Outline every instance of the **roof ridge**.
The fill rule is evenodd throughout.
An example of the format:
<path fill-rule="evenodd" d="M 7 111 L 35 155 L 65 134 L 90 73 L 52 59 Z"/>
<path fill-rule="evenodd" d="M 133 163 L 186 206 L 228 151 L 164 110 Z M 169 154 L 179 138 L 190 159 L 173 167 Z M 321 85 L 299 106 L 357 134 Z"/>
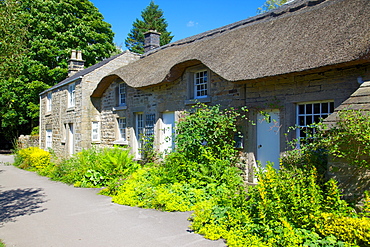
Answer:
<path fill-rule="evenodd" d="M 294 0 L 283 5 L 277 8 L 261 14 L 254 16 L 214 29 L 182 39 L 159 47 L 142 54 L 141 58 L 144 58 L 150 55 L 167 48 L 189 44 L 200 40 L 214 36 L 221 33 L 225 32 L 244 26 L 259 22 L 268 19 L 272 17 L 274 18 L 282 15 L 288 13 L 292 13 L 302 9 L 306 7 L 310 7 L 318 5 L 326 1 L 331 1 L 329 0 Z"/>

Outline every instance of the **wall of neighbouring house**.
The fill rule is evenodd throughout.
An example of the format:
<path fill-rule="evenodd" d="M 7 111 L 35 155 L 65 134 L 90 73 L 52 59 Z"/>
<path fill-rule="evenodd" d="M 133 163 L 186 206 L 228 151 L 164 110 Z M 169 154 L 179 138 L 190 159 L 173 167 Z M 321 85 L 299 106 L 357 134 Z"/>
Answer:
<path fill-rule="evenodd" d="M 138 56 L 132 53 L 126 52 L 125 53 L 106 64 L 83 76 L 83 78 L 75 81 L 76 85 L 75 92 L 75 106 L 68 109 L 68 85 L 61 86 L 52 91 L 52 109 L 49 113 L 46 110 L 47 93 L 41 95 L 40 100 L 40 147 L 45 148 L 46 129 L 52 129 L 52 148 L 57 155 L 61 157 L 65 157 L 69 154 L 68 139 L 68 125 L 72 124 L 74 129 L 74 143 L 73 152 L 79 152 L 83 149 L 90 148 L 92 144 L 91 131 L 92 121 L 100 121 L 100 114 L 98 110 L 92 103 L 90 96 L 100 80 L 113 70 L 138 59 Z"/>

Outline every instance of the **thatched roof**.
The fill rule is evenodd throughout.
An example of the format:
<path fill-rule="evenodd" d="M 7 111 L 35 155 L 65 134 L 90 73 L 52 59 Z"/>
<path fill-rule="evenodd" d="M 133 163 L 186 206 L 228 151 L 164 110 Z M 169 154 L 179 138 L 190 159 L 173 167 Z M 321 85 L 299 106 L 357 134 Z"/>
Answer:
<path fill-rule="evenodd" d="M 131 87 L 145 87 L 162 83 L 170 82 L 180 77 L 187 65 L 201 63 L 225 79 L 231 81 L 245 81 L 296 72 L 304 71 L 325 66 L 338 65 L 345 63 L 359 64 L 370 60 L 370 0 L 297 0 L 272 11 L 166 45 L 144 54 L 141 59 L 114 71 L 102 81 L 94 95 L 98 97 L 104 86 L 115 77 L 120 77 Z"/>

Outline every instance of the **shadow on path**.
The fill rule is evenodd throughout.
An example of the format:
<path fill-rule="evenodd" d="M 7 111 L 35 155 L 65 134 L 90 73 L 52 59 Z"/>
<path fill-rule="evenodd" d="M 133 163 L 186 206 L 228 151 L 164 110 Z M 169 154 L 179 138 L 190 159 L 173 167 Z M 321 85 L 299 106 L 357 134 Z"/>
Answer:
<path fill-rule="evenodd" d="M 42 212 L 47 209 L 42 208 L 42 204 L 46 201 L 45 197 L 46 197 L 41 188 L 36 189 L 32 188 L 27 188 L 23 189 L 18 189 L 2 191 L 0 189 L 0 227 L 7 222 L 14 222 L 16 217 Z"/>

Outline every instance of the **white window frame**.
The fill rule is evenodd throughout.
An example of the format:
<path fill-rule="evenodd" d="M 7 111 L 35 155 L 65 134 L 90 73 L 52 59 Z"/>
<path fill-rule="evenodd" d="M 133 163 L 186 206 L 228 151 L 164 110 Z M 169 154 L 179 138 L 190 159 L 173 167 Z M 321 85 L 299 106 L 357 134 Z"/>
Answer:
<path fill-rule="evenodd" d="M 125 106 L 126 104 L 126 92 L 127 88 L 126 83 L 122 82 L 120 84 L 119 82 L 118 95 L 118 106 Z"/>
<path fill-rule="evenodd" d="M 195 71 L 193 76 L 194 76 L 193 80 L 194 92 L 194 99 L 207 98 L 209 95 L 209 75 L 208 70 L 198 70 L 200 71 Z"/>
<path fill-rule="evenodd" d="M 47 95 L 46 106 L 46 110 L 47 112 L 51 112 L 52 108 L 52 92 L 48 92 Z"/>
<path fill-rule="evenodd" d="M 75 83 L 72 83 L 68 85 L 68 107 L 74 107 L 75 105 L 75 97 L 76 97 L 75 93 L 75 89 L 76 85 Z"/>
<path fill-rule="evenodd" d="M 91 133 L 92 142 L 96 142 L 100 141 L 100 122 L 98 121 L 92 121 L 92 125 L 90 126 L 92 126 Z"/>
<path fill-rule="evenodd" d="M 127 134 L 126 129 L 127 131 L 127 125 L 126 118 L 117 118 L 118 134 L 118 140 L 124 142 L 126 142 L 127 138 Z"/>
<path fill-rule="evenodd" d="M 52 129 L 46 129 L 45 142 L 45 149 L 51 149 L 52 147 Z"/>
<path fill-rule="evenodd" d="M 309 124 L 318 123 L 320 119 L 324 119 L 331 114 L 334 110 L 334 100 L 327 100 L 325 101 L 302 102 L 296 105 L 296 121 L 297 129 L 296 136 L 300 139 L 306 136 L 302 129 L 308 128 Z"/>

